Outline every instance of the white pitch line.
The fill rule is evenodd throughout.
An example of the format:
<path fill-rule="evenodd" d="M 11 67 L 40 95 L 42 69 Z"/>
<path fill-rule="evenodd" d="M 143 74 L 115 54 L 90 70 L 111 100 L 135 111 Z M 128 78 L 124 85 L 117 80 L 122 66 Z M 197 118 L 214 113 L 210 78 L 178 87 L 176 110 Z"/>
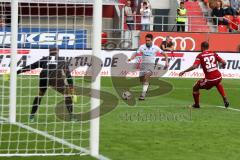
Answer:
<path fill-rule="evenodd" d="M 90 155 L 90 151 L 84 148 L 78 146 L 74 144 L 68 142 L 64 140 L 57 137 L 51 135 L 47 133 L 36 129 L 31 127 L 18 122 L 16 122 L 11 124 L 16 125 L 20 127 L 35 133 L 43 136 L 59 143 L 67 146 L 73 149 L 80 150 L 78 151 L 83 152 L 89 155 Z M 102 160 L 108 160 L 110 159 L 102 155 L 100 155 L 94 158 L 96 158 Z M 0 116 L 0 120 L 7 121 L 8 121 L 8 119 Z"/>
<path fill-rule="evenodd" d="M 61 153 L 54 153 L 50 154 L 52 153 L 48 154 L 44 153 L 45 154 L 39 154 L 41 153 L 35 154 L 36 153 L 28 154 L 24 153 L 20 154 L 12 154 L 8 153 L 10 154 L 0 154 L 0 157 L 16 157 L 14 156 L 24 157 L 39 156 L 44 156 L 42 157 L 51 156 L 69 156 L 80 155 L 77 153 L 63 153 L 65 154 Z M 80 154 L 81 157 L 83 154 Z"/>
<path fill-rule="evenodd" d="M 229 107 L 227 108 L 223 106 L 215 106 L 218 108 L 222 108 L 227 110 L 231 110 L 240 112 L 240 109 L 233 108 Z"/>
<path fill-rule="evenodd" d="M 125 104 L 120 104 L 115 108 L 184 108 L 186 107 L 187 109 L 187 105 L 160 105 L 158 104 L 154 105 L 156 104 L 146 105 L 138 105 L 138 103 L 137 103 L 133 106 L 127 104 L 127 103 Z"/>

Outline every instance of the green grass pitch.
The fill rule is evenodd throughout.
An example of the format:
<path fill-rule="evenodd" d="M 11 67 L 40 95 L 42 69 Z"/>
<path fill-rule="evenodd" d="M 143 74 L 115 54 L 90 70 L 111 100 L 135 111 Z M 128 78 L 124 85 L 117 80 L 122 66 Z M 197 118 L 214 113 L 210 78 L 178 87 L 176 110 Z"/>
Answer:
<path fill-rule="evenodd" d="M 240 133 L 240 112 L 216 107 L 217 106 L 223 106 L 222 99 L 215 88 L 209 91 L 202 90 L 200 99 L 201 103 L 201 109 L 197 110 L 191 110 L 187 107 L 193 103 L 191 89 L 197 79 L 176 79 L 164 78 L 163 80 L 173 85 L 173 90 L 169 93 L 153 97 L 147 97 L 145 101 L 136 101 L 136 106 L 128 106 L 124 101 L 120 100 L 117 107 L 112 111 L 101 117 L 100 128 L 100 153 L 105 156 L 115 160 L 204 160 L 208 159 L 215 160 L 224 160 L 228 159 L 235 160 L 240 160 L 240 141 L 239 137 Z M 63 137 L 69 140 L 75 136 L 61 133 L 54 133 L 54 127 L 50 122 L 59 122 L 55 130 L 60 131 L 64 127 L 67 131 L 71 127 L 75 127 L 76 131 L 81 130 L 69 121 L 66 126 L 61 126 L 61 121 L 55 118 L 53 109 L 49 107 L 47 113 L 51 114 L 46 118 L 46 107 L 42 106 L 39 109 L 38 123 L 49 123 L 49 126 L 38 126 L 39 129 L 43 128 L 48 130 L 49 134 L 53 134 L 58 137 Z M 38 79 L 36 78 L 30 82 L 27 80 L 21 81 L 23 88 L 21 94 L 26 96 L 23 100 L 18 99 L 18 104 L 26 106 L 21 110 L 17 109 L 22 115 L 17 117 L 21 122 L 26 123 L 33 99 L 36 94 Z M 232 80 L 224 79 L 223 83 L 232 108 L 240 109 L 239 101 L 240 93 L 240 85 L 239 80 Z M 0 123 L 0 128 L 2 132 L 0 140 L 5 142 L 0 143 L 0 151 L 7 148 L 15 147 L 17 143 L 10 146 L 6 142 L 9 137 L 6 133 L 11 127 L 13 132 L 15 127 Z M 27 137 L 23 134 L 28 132 L 23 129 L 20 130 L 23 133 L 20 138 L 16 136 L 19 128 L 16 128 L 16 133 L 11 139 L 24 141 L 24 137 L 29 141 L 37 139 L 41 142 L 43 142 L 44 138 L 35 134 L 31 134 Z M 64 156 L 50 157 L 44 157 L 45 160 L 70 160 L 77 159 L 86 160 L 95 159 L 88 156 Z M 112 85 L 110 78 L 102 78 L 102 90 L 110 93 L 116 95 L 116 92 Z M 39 143 L 37 147 L 44 149 L 50 152 L 53 152 L 53 142 L 46 139 L 49 142 L 45 143 Z M 37 160 L 44 159 L 41 157 L 30 157 L 26 158 L 12 157 L 10 158 L 0 157 L 1 160 L 19 160 L 24 159 L 28 160 L 32 159 Z M 57 100 L 53 98 L 56 94 L 53 90 L 49 90 L 48 94 L 51 98 L 48 99 L 49 105 Z M 8 101 L 2 97 L 0 101 L 0 108 L 1 115 L 7 111 L 2 107 Z M 31 142 L 27 147 L 23 145 L 23 148 L 31 149 L 35 147 L 35 142 Z M 88 141 L 79 143 L 84 147 L 88 147 Z M 141 91 L 141 86 L 133 88 L 135 90 Z M 88 98 L 81 99 L 87 105 Z M 87 139 L 88 135 L 81 134 L 81 137 Z M 7 83 L 0 80 L 1 87 Z M 31 127 L 36 128 L 36 124 L 29 124 Z M 46 96 L 41 103 L 46 104 Z M 79 142 L 72 140 L 71 143 L 78 144 Z M 54 144 L 61 149 L 61 145 Z M 33 87 L 30 91 L 27 86 Z M 66 148 L 65 152 L 71 151 Z M 152 85 L 149 90 L 154 89 Z M 3 93 L 7 96 L 8 92 Z M 89 127 L 87 123 L 85 128 Z M 35 150 L 29 150 L 31 153 Z M 80 84 L 80 81 L 75 82 Z"/>

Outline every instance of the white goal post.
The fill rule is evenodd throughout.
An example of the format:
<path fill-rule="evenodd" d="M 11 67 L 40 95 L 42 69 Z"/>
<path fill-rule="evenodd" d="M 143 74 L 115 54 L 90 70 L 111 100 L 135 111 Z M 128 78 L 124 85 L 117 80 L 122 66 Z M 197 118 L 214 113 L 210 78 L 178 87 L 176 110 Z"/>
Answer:
<path fill-rule="evenodd" d="M 49 49 L 54 47 L 59 48 L 59 56 L 70 50 L 84 50 L 90 46 L 92 47 L 92 56 L 99 58 L 101 51 L 102 13 L 102 8 L 103 4 L 113 4 L 114 0 L 78 0 L 4 0 L 0 2 L 1 11 L 1 15 L 0 19 L 6 20 L 4 26 L 0 26 L 0 39 L 2 38 L 0 48 L 3 52 L 10 52 L 1 57 L 6 64 L 2 65 L 4 72 L 0 73 L 0 81 L 2 89 L 0 101 L 0 156 L 43 156 L 66 155 L 87 154 L 100 159 L 109 159 L 99 154 L 99 140 L 100 120 L 99 116 L 94 115 L 90 115 L 90 119 L 77 121 L 66 120 L 65 115 L 72 114 L 67 107 L 69 113 L 65 113 L 66 108 L 57 106 L 62 99 L 66 105 L 66 95 L 61 95 L 52 88 L 48 88 L 44 96 L 40 90 L 41 82 L 39 76 L 40 69 L 35 69 L 31 72 L 22 73 L 17 75 L 17 71 L 24 67 L 32 64 L 50 53 Z M 81 86 L 79 88 L 89 85 L 90 88 L 97 92 L 90 92 L 95 95 L 88 97 L 79 96 L 77 102 L 70 101 L 74 111 L 80 113 L 88 110 L 99 109 L 97 114 L 100 115 L 100 99 L 94 97 L 100 97 L 100 86 L 101 78 L 99 74 L 93 78 L 91 84 L 86 84 L 82 77 L 73 77 L 73 83 Z M 34 106 L 36 106 L 35 101 L 39 104 L 33 118 L 31 117 Z M 7 72 L 10 72 L 10 81 L 6 81 L 5 76 Z M 93 67 L 100 67 L 96 64 L 93 59 L 92 63 Z M 11 10 L 11 16 L 6 12 L 9 7 Z M 28 61 L 30 56 L 35 61 Z M 87 14 L 93 10 L 92 16 Z M 10 16 L 10 24 L 7 24 Z M 9 59 L 10 69 L 7 63 Z M 96 72 L 93 68 L 91 72 Z M 7 41 L 10 36 L 11 40 Z M 91 36 L 88 32 L 92 32 Z"/>

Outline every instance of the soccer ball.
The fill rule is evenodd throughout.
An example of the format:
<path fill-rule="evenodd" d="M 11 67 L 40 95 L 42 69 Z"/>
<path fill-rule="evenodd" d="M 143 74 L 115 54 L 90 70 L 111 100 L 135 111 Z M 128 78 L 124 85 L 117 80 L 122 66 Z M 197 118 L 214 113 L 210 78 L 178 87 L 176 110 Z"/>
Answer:
<path fill-rule="evenodd" d="M 122 94 L 122 98 L 125 100 L 127 100 L 131 99 L 132 95 L 129 91 L 124 91 Z"/>

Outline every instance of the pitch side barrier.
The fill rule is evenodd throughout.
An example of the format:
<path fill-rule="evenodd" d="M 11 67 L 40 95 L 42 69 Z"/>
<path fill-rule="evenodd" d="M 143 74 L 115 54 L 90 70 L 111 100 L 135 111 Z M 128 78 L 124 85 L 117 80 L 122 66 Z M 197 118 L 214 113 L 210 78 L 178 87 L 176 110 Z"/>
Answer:
<path fill-rule="evenodd" d="M 141 32 L 140 35 L 140 44 L 146 43 L 145 42 L 145 35 L 149 33 L 153 34 L 154 38 L 153 40 L 154 44 L 160 46 L 161 42 L 165 40 L 167 36 L 171 36 L 170 37 L 174 43 L 174 49 L 176 50 L 189 51 L 199 51 L 201 50 L 200 46 L 203 41 L 208 41 L 210 44 L 210 50 L 222 52 L 240 52 L 240 34 L 220 33 L 203 33 L 183 32 Z"/>
<path fill-rule="evenodd" d="M 99 70 L 99 74 L 102 76 L 120 76 L 135 77 L 139 76 L 139 68 L 141 64 L 141 57 L 140 53 L 135 60 L 130 63 L 126 60 L 133 55 L 131 54 L 136 54 L 136 50 L 103 50 L 101 56 L 100 60 L 102 64 Z M 154 65 L 156 66 L 152 76 L 160 77 L 179 78 L 178 74 L 183 70 L 187 68 L 192 65 L 196 57 L 200 52 L 189 52 L 176 51 L 168 53 L 170 67 L 167 69 L 164 68 L 164 58 L 161 54 L 157 54 Z M 91 75 L 91 72 L 88 72 L 88 69 L 91 68 L 91 61 L 93 57 L 91 54 L 93 50 L 84 50 L 80 52 L 77 50 L 60 50 L 60 55 L 66 58 L 69 63 L 70 67 L 75 68 L 71 71 L 73 76 L 84 76 Z M 240 54 L 238 53 L 220 52 L 222 53 L 218 53 L 227 63 L 225 70 L 219 64 L 219 68 L 224 78 L 240 79 Z M 19 69 L 25 66 L 33 63 L 37 61 L 43 57 L 48 55 L 48 49 L 25 49 L 23 50 L 18 50 L 17 60 L 18 68 Z M 0 75 L 9 72 L 10 56 L 10 49 L 0 49 Z M 182 78 L 201 78 L 204 76 L 201 67 L 195 70 L 186 74 Z M 41 69 L 36 69 L 25 73 L 25 75 L 38 75 Z"/>

